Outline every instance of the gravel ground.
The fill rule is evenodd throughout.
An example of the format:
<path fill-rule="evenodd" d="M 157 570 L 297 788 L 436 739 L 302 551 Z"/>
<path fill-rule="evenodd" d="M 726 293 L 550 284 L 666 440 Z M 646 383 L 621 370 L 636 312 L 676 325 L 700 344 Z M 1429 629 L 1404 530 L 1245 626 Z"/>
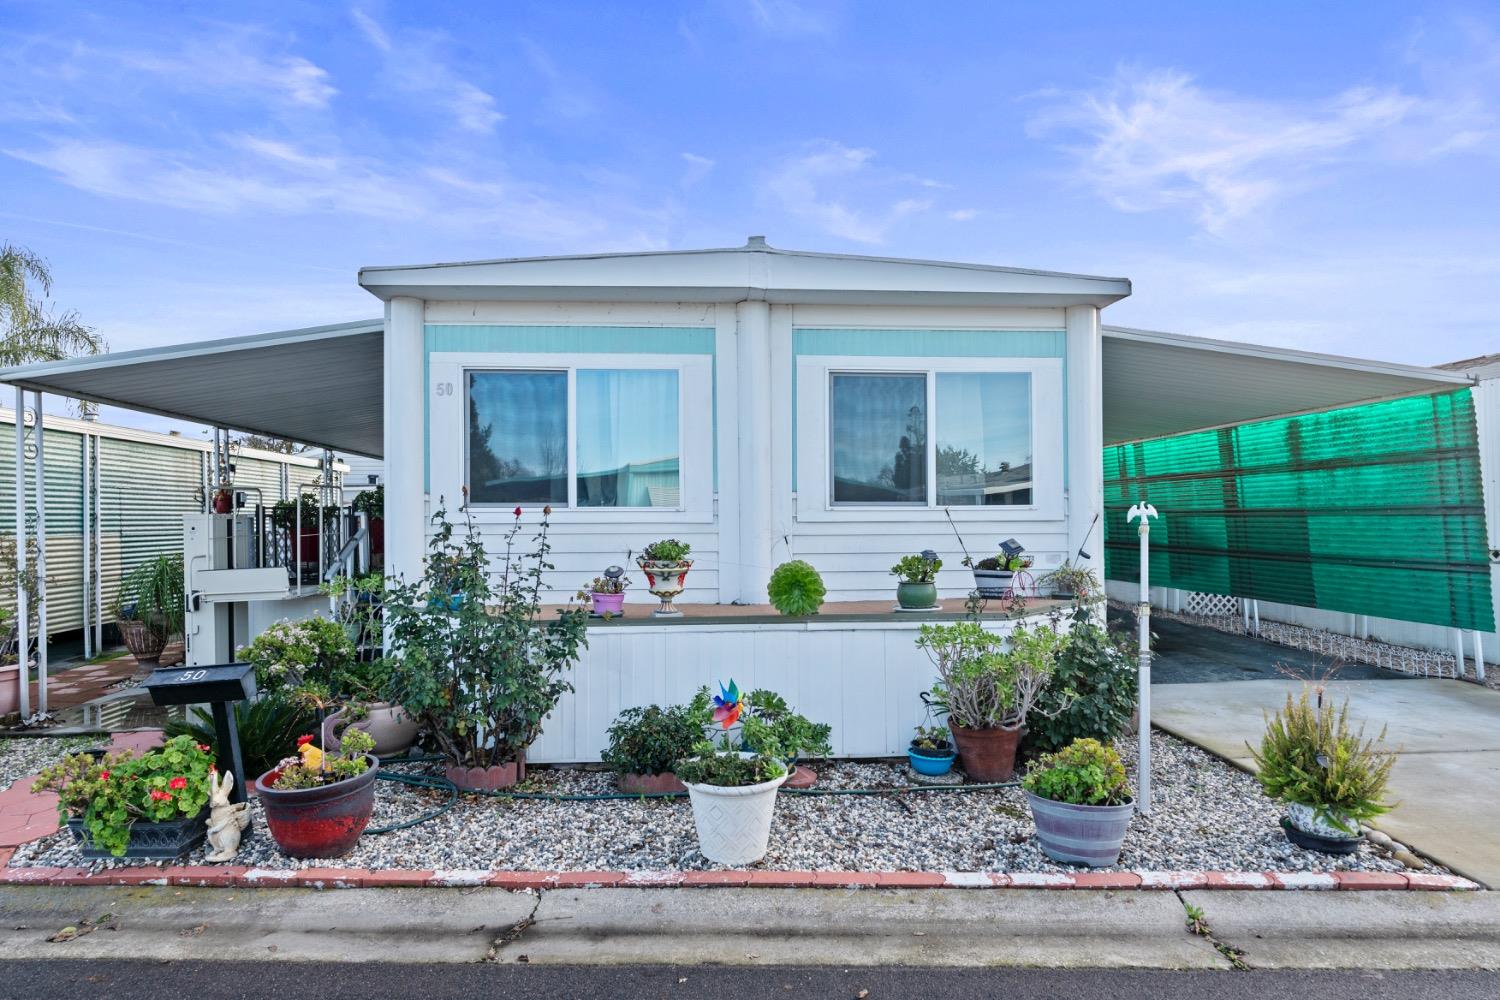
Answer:
<path fill-rule="evenodd" d="M 26 737 L 0 738 L 0 790 L 4 790 L 19 778 L 28 777 L 66 755 L 87 748 L 98 746 L 107 741 L 103 736 L 75 736 L 71 737 Z"/>
<path fill-rule="evenodd" d="M 258 804 L 254 806 L 258 834 L 243 847 L 235 863 L 277 869 L 338 865 L 371 868 L 535 870 L 690 870 L 716 867 L 698 854 L 690 805 L 682 800 L 559 802 L 462 797 L 453 809 L 429 823 L 384 835 L 364 837 L 346 858 L 298 861 L 281 855 L 264 831 Z M 758 867 L 789 870 L 1070 871 L 1040 853 L 1029 813 L 1019 789 L 997 791 L 815 796 L 780 794 L 767 856 Z M 1292 848 L 1277 824 L 1282 810 L 1261 794 L 1253 778 L 1187 744 L 1157 732 L 1153 738 L 1155 806 L 1152 818 L 1135 817 L 1117 869 L 1264 871 L 1402 871 L 1400 863 L 1366 844 L 1353 856 L 1338 858 Z M 888 788 L 909 786 L 905 765 L 842 762 L 821 767 L 819 788 Z M 372 827 L 392 824 L 430 810 L 443 797 L 381 781 Z M 614 792 L 611 774 L 577 769 L 536 769 L 527 783 L 528 790 L 562 793 Z M 17 866 L 72 866 L 85 864 L 66 832 L 20 848 L 10 863 Z M 1122 744 L 1122 755 L 1133 770 L 1133 750 Z M 201 850 L 186 862 L 201 863 Z"/>

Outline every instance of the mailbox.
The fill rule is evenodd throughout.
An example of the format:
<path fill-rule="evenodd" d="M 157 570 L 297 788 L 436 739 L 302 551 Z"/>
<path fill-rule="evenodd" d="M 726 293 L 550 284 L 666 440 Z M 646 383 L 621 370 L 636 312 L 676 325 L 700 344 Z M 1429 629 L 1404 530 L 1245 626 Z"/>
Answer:
<path fill-rule="evenodd" d="M 245 775 L 237 730 L 231 704 L 252 698 L 256 692 L 254 666 L 247 663 L 233 663 L 224 665 L 159 667 L 140 685 L 149 692 L 156 706 L 210 704 L 216 732 L 217 754 L 221 764 L 234 774 L 235 781 L 230 800 L 237 802 L 246 801 L 246 790 L 258 775 Z"/>

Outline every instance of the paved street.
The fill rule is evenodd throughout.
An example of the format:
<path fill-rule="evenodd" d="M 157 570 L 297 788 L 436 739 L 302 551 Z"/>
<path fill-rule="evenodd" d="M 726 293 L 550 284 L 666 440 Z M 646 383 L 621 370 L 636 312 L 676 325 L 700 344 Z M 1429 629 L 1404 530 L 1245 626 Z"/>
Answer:
<path fill-rule="evenodd" d="M 1295 996 L 1302 1000 L 1490 1000 L 1500 992 L 1500 974 L 1480 972 L 1204 972 L 1001 970 L 884 968 L 709 968 L 682 966 L 576 967 L 373 965 L 97 961 L 21 961 L 0 963 L 0 1000 L 74 1000 L 104 996 L 116 1000 L 248 1000 L 310 996 L 325 1000 L 380 1000 L 387 997 L 419 997 L 423 1000 L 561 1000 L 578 997 L 689 1000 L 759 1000 L 769 998 L 970 1000 L 1000 996 L 1015 1000 L 1259 1000 L 1270 995 Z"/>

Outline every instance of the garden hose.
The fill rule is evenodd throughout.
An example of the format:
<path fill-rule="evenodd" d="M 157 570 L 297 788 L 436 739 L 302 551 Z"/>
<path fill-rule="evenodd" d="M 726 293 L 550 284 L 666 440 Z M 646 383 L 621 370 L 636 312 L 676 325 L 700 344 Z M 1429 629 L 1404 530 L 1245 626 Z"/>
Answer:
<path fill-rule="evenodd" d="M 460 790 L 444 776 L 406 773 L 389 769 L 397 765 L 436 763 L 445 759 L 435 756 L 402 758 L 384 762 L 376 778 L 416 788 L 448 792 L 446 800 L 438 807 L 410 820 L 364 831 L 368 835 L 380 835 L 410 828 L 433 820 L 449 811 L 457 802 Z M 874 788 L 781 789 L 779 794 L 798 796 L 877 795 L 906 794 L 916 792 L 977 792 L 1019 787 L 1019 781 L 1006 782 L 936 785 L 914 785 L 902 787 Z M 620 792 L 596 793 L 557 793 L 502 790 L 465 792 L 465 794 L 502 799 L 561 802 L 588 802 L 686 798 L 687 792 L 628 793 Z"/>

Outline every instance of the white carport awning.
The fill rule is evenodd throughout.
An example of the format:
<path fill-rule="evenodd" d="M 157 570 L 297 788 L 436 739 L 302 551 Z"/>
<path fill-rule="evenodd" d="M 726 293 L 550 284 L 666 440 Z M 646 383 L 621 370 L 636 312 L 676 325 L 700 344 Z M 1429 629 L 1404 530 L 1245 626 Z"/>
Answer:
<path fill-rule="evenodd" d="M 383 456 L 383 323 L 372 320 L 91 357 L 1 370 L 0 380 L 26 388 L 243 431 L 292 439 L 353 454 Z M 1105 326 L 1103 341 L 1103 442 L 1112 444 L 1473 384 L 1466 373 L 1133 329 Z"/>
<path fill-rule="evenodd" d="M 1472 384 L 1470 376 L 1458 372 L 1143 330 L 1106 326 L 1103 330 L 1103 436 L 1107 445 L 1401 396 L 1449 389 Z"/>
<path fill-rule="evenodd" d="M 34 390 L 246 432 L 278 437 L 361 455 L 380 458 L 383 446 L 383 320 L 372 320 L 94 356 L 0 370 L 0 381 Z"/>

